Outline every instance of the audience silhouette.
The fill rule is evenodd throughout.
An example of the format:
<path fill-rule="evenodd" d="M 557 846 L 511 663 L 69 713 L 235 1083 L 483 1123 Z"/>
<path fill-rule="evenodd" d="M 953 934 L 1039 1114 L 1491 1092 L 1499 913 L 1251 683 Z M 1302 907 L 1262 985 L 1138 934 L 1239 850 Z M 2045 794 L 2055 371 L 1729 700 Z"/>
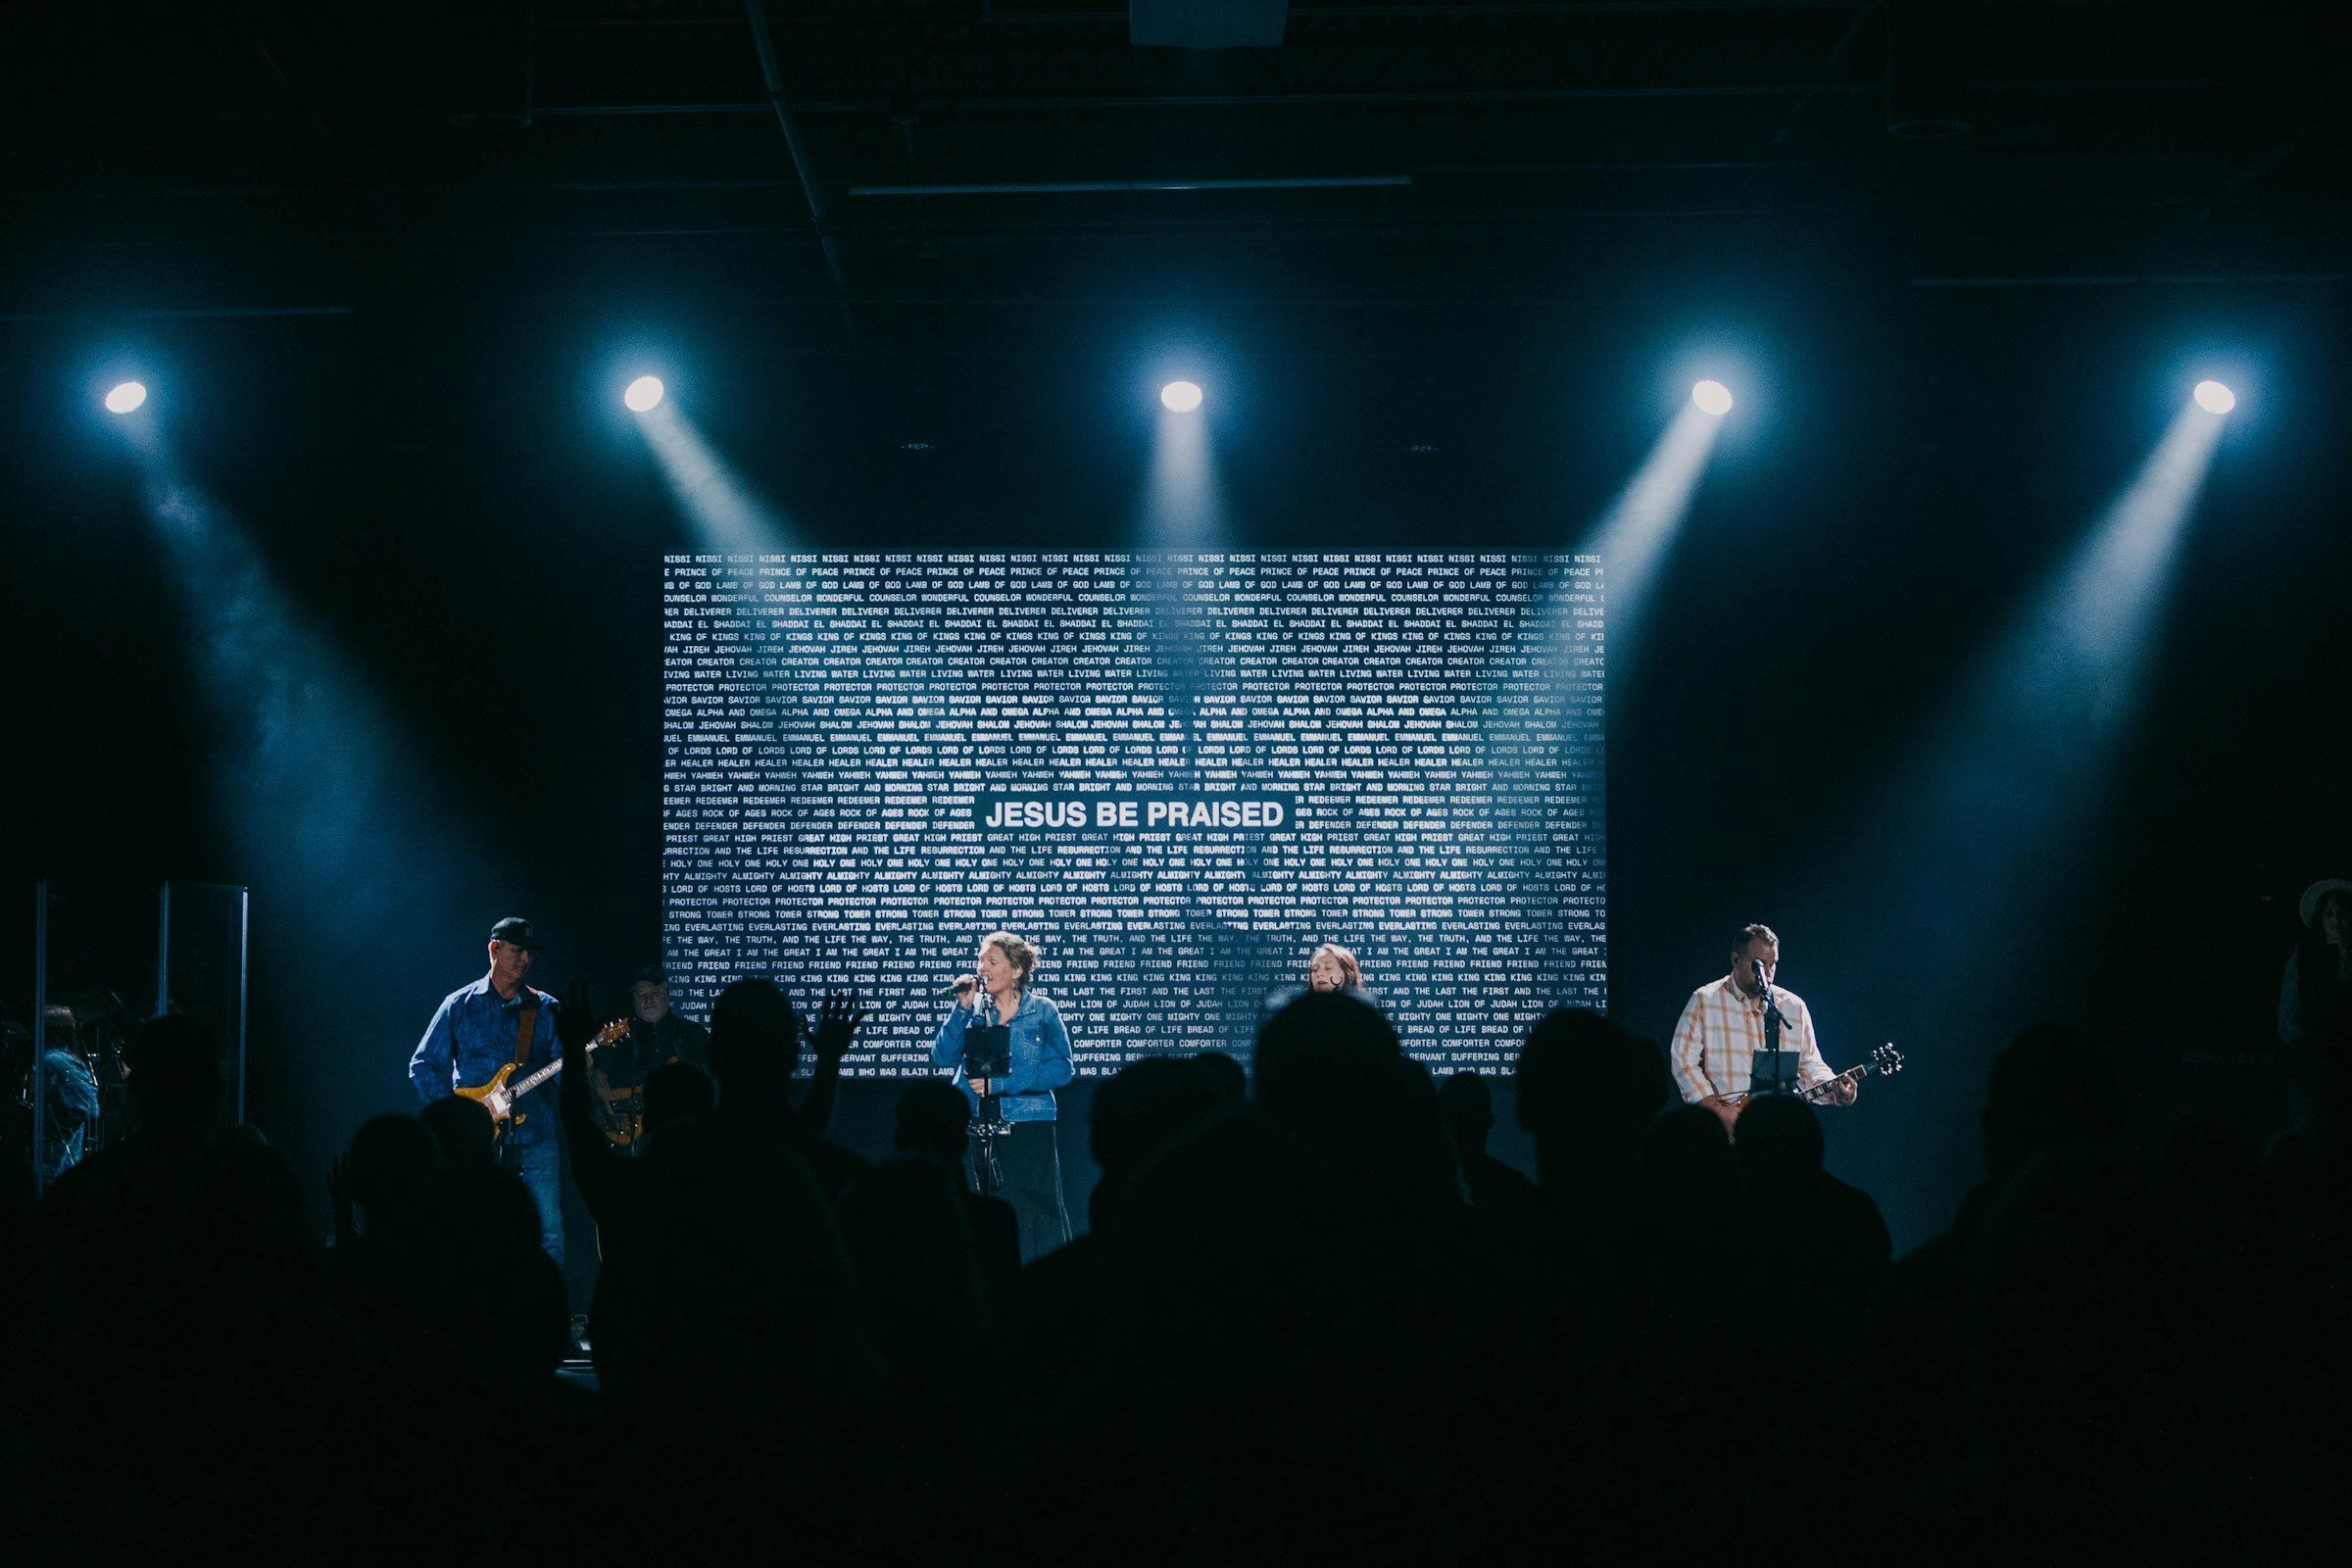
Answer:
<path fill-rule="evenodd" d="M 24 1561 L 172 1555 L 602 1559 L 756 1553 L 827 1563 L 968 1556 L 1078 1561 L 1513 1560 L 1533 1554 L 1803 1556 L 1813 1562 L 2066 1549 L 2097 1559 L 2275 1560 L 2293 1555 L 2315 1518 L 2339 1511 L 2330 1325 L 2352 1291 L 2352 1156 L 2333 1099 L 2259 1154 L 2218 1122 L 2135 1145 L 2123 1075 L 2103 1043 L 2068 1027 L 2025 1029 L 1991 1062 L 1979 1125 L 1984 1175 L 1940 1237 L 1896 1261 L 1871 1197 L 1827 1172 L 1820 1117 L 1793 1098 L 1753 1099 L 1729 1134 L 1711 1111 L 1675 1105 L 1662 1050 L 1591 1011 L 1559 1008 L 1534 1023 L 1514 1067 L 1516 1115 L 1537 1151 L 1534 1183 L 1487 1152 L 1496 1095 L 1475 1072 L 1435 1083 L 1376 1006 L 1348 993 L 1305 994 L 1263 1019 L 1251 1057 L 1147 1055 L 1094 1087 L 1088 1234 L 1023 1268 L 1011 1208 L 970 1190 L 965 1100 L 945 1080 L 915 1081 L 899 1096 L 893 1156 L 872 1166 L 823 1137 L 824 1103 L 793 1093 L 805 1031 L 836 1077 L 859 1014 L 830 998 L 811 1029 L 777 986 L 741 980 L 712 1008 L 710 1070 L 664 1065 L 645 1081 L 643 1137 L 625 1155 L 604 1138 L 568 1066 L 563 1110 L 576 1182 L 599 1227 L 592 1383 L 572 1367 L 564 1286 L 481 1105 L 459 1098 L 365 1123 L 331 1172 L 332 1246 L 318 1231 L 289 1164 L 251 1130 L 222 1125 L 219 1043 L 186 1017 L 147 1023 L 130 1054 L 136 1130 L 6 1212 L 6 1324 L 28 1346 L 8 1426 L 12 1474 L 29 1497 L 95 1499 L 100 1478 L 138 1477 L 128 1505 L 31 1508 Z M 585 1004 L 561 1010 L 571 1067 L 595 1027 Z"/>
<path fill-rule="evenodd" d="M 1462 1176 L 1464 1195 L 1472 1208 L 1507 1221 L 1524 1218 L 1534 1205 L 1535 1186 L 1531 1178 L 1488 1153 L 1488 1142 L 1494 1123 L 1492 1089 L 1477 1071 L 1463 1070 L 1451 1075 L 1438 1090 L 1439 1116 L 1451 1142 Z"/>

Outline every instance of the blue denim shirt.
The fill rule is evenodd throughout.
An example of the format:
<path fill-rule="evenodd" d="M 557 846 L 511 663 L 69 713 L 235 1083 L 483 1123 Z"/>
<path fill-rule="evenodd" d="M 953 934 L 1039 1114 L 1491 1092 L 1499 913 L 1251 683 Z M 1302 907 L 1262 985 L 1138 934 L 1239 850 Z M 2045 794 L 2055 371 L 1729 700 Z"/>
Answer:
<path fill-rule="evenodd" d="M 458 1085 L 471 1087 L 487 1082 L 502 1065 L 512 1061 L 519 1040 L 522 1012 L 527 1002 L 540 1007 L 528 1059 L 513 1077 L 518 1080 L 560 1056 L 555 998 L 524 985 L 511 1001 L 499 998 L 486 976 L 445 997 L 411 1058 L 407 1072 L 420 1099 L 428 1102 L 448 1097 Z M 557 1086 L 552 1080 L 536 1089 L 516 1108 L 521 1117 L 505 1136 L 520 1146 L 557 1136 Z"/>
<path fill-rule="evenodd" d="M 1009 1070 L 997 1082 L 1002 1113 L 1005 1121 L 1054 1121 L 1057 1109 L 1052 1090 L 1072 1080 L 1074 1072 L 1069 1035 L 1054 1004 L 1040 993 L 1027 992 L 1009 1021 Z M 935 1066 L 956 1068 L 956 1081 L 977 1112 L 979 1101 L 962 1069 L 965 1031 L 970 1025 L 994 1020 L 994 1002 L 983 995 L 974 1008 L 956 1006 L 941 1026 L 931 1054 Z"/>
<path fill-rule="evenodd" d="M 86 1130 L 99 1115 L 101 1101 L 95 1076 L 85 1059 L 71 1052 L 51 1046 L 44 1054 L 45 1092 L 47 1102 L 44 1143 L 39 1158 L 41 1182 L 52 1182 L 84 1157 Z"/>

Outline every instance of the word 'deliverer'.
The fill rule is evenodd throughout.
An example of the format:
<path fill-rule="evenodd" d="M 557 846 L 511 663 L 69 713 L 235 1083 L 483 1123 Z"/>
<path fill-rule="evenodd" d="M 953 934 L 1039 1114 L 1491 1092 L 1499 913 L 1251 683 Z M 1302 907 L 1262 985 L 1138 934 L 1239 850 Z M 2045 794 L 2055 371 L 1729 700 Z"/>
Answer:
<path fill-rule="evenodd" d="M 1296 797 L 1258 793 L 1226 793 L 1088 792 L 1082 793 L 985 793 L 974 802 L 974 824 L 991 833 L 1019 833 L 1032 830 L 1082 831 L 1270 831 L 1290 827 L 1298 818 Z"/>

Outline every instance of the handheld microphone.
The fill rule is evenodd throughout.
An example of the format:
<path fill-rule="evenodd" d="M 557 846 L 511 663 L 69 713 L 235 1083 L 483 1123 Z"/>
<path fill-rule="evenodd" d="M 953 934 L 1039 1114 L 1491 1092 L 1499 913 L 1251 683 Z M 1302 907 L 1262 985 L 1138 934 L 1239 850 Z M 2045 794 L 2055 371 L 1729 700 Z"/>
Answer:
<path fill-rule="evenodd" d="M 960 999 L 962 994 L 967 988 L 976 989 L 979 983 L 977 977 L 967 975 L 958 981 L 943 989 L 936 994 L 941 1000 Z"/>

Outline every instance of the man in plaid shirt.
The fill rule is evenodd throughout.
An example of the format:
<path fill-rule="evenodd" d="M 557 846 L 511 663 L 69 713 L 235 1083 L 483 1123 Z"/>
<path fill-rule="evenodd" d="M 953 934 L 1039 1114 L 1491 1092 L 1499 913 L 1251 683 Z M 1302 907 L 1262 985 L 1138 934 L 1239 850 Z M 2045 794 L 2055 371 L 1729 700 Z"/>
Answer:
<path fill-rule="evenodd" d="M 1765 924 L 1749 924 L 1735 937 L 1732 973 L 1693 992 L 1674 1032 L 1671 1054 L 1673 1075 L 1686 1102 L 1707 1106 L 1731 1129 L 1740 1107 L 1727 1098 L 1747 1091 L 1753 1054 L 1765 1045 L 1764 998 L 1768 989 L 1784 1016 L 1780 1049 L 1797 1051 L 1799 1088 L 1807 1089 L 1836 1077 L 1820 1054 L 1809 1009 L 1797 995 L 1772 984 L 1780 954 L 1778 936 Z M 1857 1099 L 1854 1080 L 1844 1079 L 1823 1097 L 1825 1102 L 1845 1105 Z"/>

